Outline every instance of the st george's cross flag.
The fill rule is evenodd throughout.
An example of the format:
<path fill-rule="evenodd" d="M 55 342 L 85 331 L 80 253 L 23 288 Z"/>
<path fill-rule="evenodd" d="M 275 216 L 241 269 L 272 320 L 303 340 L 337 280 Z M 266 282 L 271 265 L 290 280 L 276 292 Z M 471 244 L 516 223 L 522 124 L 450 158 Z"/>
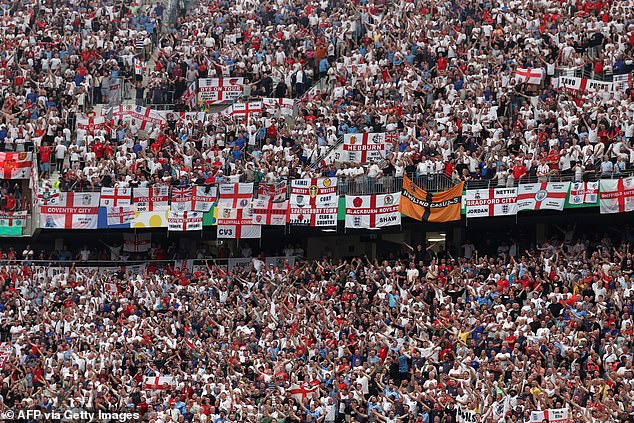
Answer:
<path fill-rule="evenodd" d="M 401 225 L 401 216 L 399 208 L 401 193 L 394 193 L 392 194 L 381 194 L 361 196 L 349 195 L 346 196 L 346 205 L 345 228 L 357 228 L 370 229 L 397 225 Z"/>
<path fill-rule="evenodd" d="M 101 187 L 101 200 L 100 207 L 129 207 L 131 204 L 131 199 L 132 189 L 128 187 L 117 187 L 113 188 L 107 187 Z"/>
<path fill-rule="evenodd" d="M 518 211 L 529 210 L 563 210 L 570 186 L 570 182 L 540 182 L 542 183 L 522 184 L 518 185 L 517 205 Z"/>
<path fill-rule="evenodd" d="M 600 180 L 600 214 L 621 213 L 634 211 L 634 177 L 609 180 Z"/>

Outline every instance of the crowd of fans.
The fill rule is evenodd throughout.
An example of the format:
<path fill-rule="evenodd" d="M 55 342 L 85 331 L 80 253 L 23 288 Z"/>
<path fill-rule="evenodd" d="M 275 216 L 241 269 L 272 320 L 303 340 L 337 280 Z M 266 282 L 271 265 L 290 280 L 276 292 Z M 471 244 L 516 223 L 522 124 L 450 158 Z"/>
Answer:
<path fill-rule="evenodd" d="M 129 411 L 153 422 L 455 422 L 457 409 L 474 412 L 479 422 L 527 422 L 531 411 L 550 408 L 569 408 L 571 422 L 627 422 L 634 416 L 633 320 L 634 306 L 632 230 L 626 227 L 617 240 L 606 235 L 587 238 L 570 227 L 561 229 L 563 236 L 534 247 L 511 241 L 481 252 L 469 240 L 454 254 L 420 245 L 377 261 L 364 256 L 340 260 L 325 258 L 269 267 L 257 257 L 248 265 L 229 270 L 210 259 L 193 270 L 152 265 L 140 271 L 119 267 L 114 274 L 72 266 L 61 268 L 19 263 L 0 267 L 0 339 L 11 354 L 1 367 L 0 407 L 12 409 Z M 157 377 L 168 378 L 161 390 L 151 387 Z M 32 259 L 35 252 L 28 247 L 23 254 Z"/>
<path fill-rule="evenodd" d="M 77 8 L 55 3 L 17 3 L 1 19 L 16 30 L 4 33 L 3 120 L 9 129 L 2 140 L 7 150 L 24 140 L 35 142 L 43 170 L 59 171 L 69 190 L 111 185 L 182 184 L 229 180 L 264 181 L 317 175 L 332 172 L 348 178 L 378 178 L 406 173 L 425 178 L 429 175 L 469 181 L 486 180 L 505 186 L 532 179 L 618 177 L 630 172 L 634 163 L 632 108 L 633 91 L 628 84 L 573 92 L 559 85 L 557 75 L 574 73 L 607 82 L 631 72 L 634 34 L 629 16 L 630 1 L 590 2 L 469 2 L 410 1 L 397 4 L 386 2 L 295 2 L 201 1 L 173 22 L 163 22 L 164 5 L 147 3 L 129 6 L 116 2 Z M 92 113 L 89 106 L 108 102 L 114 84 L 123 77 L 130 95 L 136 86 L 137 99 L 173 97 L 175 110 L 184 110 L 179 98 L 192 81 L 202 77 L 244 76 L 252 99 L 265 96 L 296 99 L 296 117 L 284 117 L 270 109 L 246 121 L 210 111 L 206 115 L 174 120 L 161 127 L 114 119 L 107 129 L 80 138 L 75 136 L 74 117 Z M 393 145 L 385 160 L 374 163 L 338 163 L 334 171 L 323 162 L 324 153 L 344 134 L 363 131 L 393 132 Z M 544 79 L 538 86 L 515 78 L 517 68 L 543 69 Z"/>

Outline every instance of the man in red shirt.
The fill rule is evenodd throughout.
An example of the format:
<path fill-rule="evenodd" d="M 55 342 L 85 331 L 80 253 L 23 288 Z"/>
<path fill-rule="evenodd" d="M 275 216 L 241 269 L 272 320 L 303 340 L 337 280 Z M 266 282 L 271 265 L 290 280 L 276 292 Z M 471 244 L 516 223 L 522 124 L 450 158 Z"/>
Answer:
<path fill-rule="evenodd" d="M 104 149 L 104 145 L 101 140 L 102 139 L 97 138 L 93 146 L 93 152 L 95 153 L 95 157 L 98 161 L 102 159 L 103 157 Z"/>
<path fill-rule="evenodd" d="M 514 168 L 513 166 L 512 175 L 514 180 L 519 182 L 521 178 L 525 177 L 526 173 L 526 167 L 523 163 L 521 159 L 516 159 L 516 162 Z"/>
<path fill-rule="evenodd" d="M 49 143 L 45 141 L 42 146 L 41 145 L 39 149 L 40 159 L 40 172 L 50 172 L 50 163 L 51 159 L 52 149 L 48 144 Z"/>

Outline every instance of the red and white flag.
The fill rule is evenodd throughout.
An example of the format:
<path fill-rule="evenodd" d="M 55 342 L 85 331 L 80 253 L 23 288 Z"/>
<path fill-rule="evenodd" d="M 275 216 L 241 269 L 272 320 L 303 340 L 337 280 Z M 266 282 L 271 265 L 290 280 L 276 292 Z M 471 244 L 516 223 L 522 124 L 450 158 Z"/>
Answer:
<path fill-rule="evenodd" d="M 0 211 L 0 227 L 23 227 L 25 226 L 28 213 L 27 211 Z"/>
<path fill-rule="evenodd" d="M 386 140 L 386 133 L 359 133 L 355 134 L 344 134 L 343 153 L 339 161 L 350 162 L 368 162 L 370 159 L 379 160 L 385 157 L 390 145 Z"/>
<path fill-rule="evenodd" d="M 196 211 L 209 212 L 217 200 L 217 188 L 214 186 L 194 186 L 193 190 L 192 209 Z"/>
<path fill-rule="evenodd" d="M 104 130 L 108 127 L 109 121 L 106 115 L 90 117 L 77 117 L 76 122 L 77 136 L 79 140 L 83 140 L 86 134 L 94 135 L 96 130 Z"/>
<path fill-rule="evenodd" d="M 302 404 L 303 404 L 306 399 L 315 397 L 318 393 L 318 386 L 311 386 L 303 384 L 301 385 L 296 384 L 292 384 L 289 389 L 289 393 L 290 393 L 292 397 Z"/>
<path fill-rule="evenodd" d="M 13 348 L 6 342 L 4 342 L 0 344 L 0 370 L 2 370 L 10 358 L 13 351 Z"/>
<path fill-rule="evenodd" d="M 600 214 L 622 213 L 634 211 L 634 177 L 620 179 L 606 180 L 600 180 L 600 191 L 599 195 L 600 201 Z"/>
<path fill-rule="evenodd" d="M 163 390 L 170 389 L 174 383 L 174 380 L 172 376 L 144 376 L 143 385 L 144 389 L 151 390 Z"/>
<path fill-rule="evenodd" d="M 518 186 L 517 205 L 518 211 L 527 210 L 563 210 L 570 186 L 570 182 L 541 182 L 543 183 L 522 184 Z"/>
<path fill-rule="evenodd" d="M 118 285 L 114 283 L 105 283 L 105 292 L 114 297 L 117 297 L 120 293 L 120 289 Z"/>
<path fill-rule="evenodd" d="M 106 116 L 111 115 L 116 121 L 130 122 L 138 125 L 139 129 L 144 130 L 149 129 L 151 125 L 158 126 L 160 127 L 166 125 L 167 122 L 163 112 L 138 105 L 118 105 L 120 106 L 102 110 L 102 113 Z"/>
<path fill-rule="evenodd" d="M 32 152 L 21 152 L 17 153 L 11 152 L 0 152 L 0 179 L 29 179 L 30 177 L 33 164 L 32 161 Z"/>
<path fill-rule="evenodd" d="M 356 64 L 351 64 L 346 66 L 346 70 L 348 73 L 350 77 L 355 77 L 362 76 L 368 71 L 368 67 L 366 63 L 358 63 Z"/>
<path fill-rule="evenodd" d="M 115 225 L 130 224 L 134 220 L 135 214 L 134 209 L 129 206 L 127 207 L 107 207 L 107 225 Z"/>
<path fill-rule="evenodd" d="M 300 179 L 291 181 L 291 186 L 289 212 L 289 223 L 296 225 L 306 225 L 314 227 L 329 226 L 337 226 L 338 201 L 337 190 L 337 178 L 312 178 L 310 179 Z"/>
<path fill-rule="evenodd" d="M 289 209 L 289 224 L 295 225 L 317 227 L 337 226 L 338 207 L 336 205 L 329 207 L 312 207 L 298 208 L 291 205 Z"/>
<path fill-rule="evenodd" d="M 259 184 L 257 192 L 258 199 L 267 200 L 275 202 L 280 202 L 286 200 L 287 194 L 287 181 L 280 181 L 282 182 L 271 184 Z"/>
<path fill-rule="evenodd" d="M 571 421 L 569 415 L 569 408 L 561 408 L 559 409 L 548 409 L 541 411 L 532 411 L 530 416 L 529 423 L 540 423 L 544 421 L 551 423 L 567 423 Z"/>
<path fill-rule="evenodd" d="M 265 107 L 269 110 L 273 110 L 273 111 L 282 115 L 292 116 L 294 113 L 294 107 L 295 103 L 294 99 L 284 98 L 263 98 L 262 102 Z"/>
<path fill-rule="evenodd" d="M 261 238 L 261 225 L 254 224 L 251 207 L 243 208 L 237 208 L 219 207 L 217 220 L 218 224 L 217 229 L 217 238 L 223 238 L 238 239 Z"/>
<path fill-rule="evenodd" d="M 288 219 L 289 201 L 287 200 L 283 202 L 273 202 L 268 200 L 258 199 L 254 199 L 252 207 L 252 222 L 259 225 L 285 225 Z"/>
<path fill-rule="evenodd" d="M 220 225 L 220 223 L 217 227 L 217 238 L 222 239 L 257 239 L 261 238 L 261 225 L 240 224 L 230 225 Z"/>
<path fill-rule="evenodd" d="M 203 212 L 188 211 L 178 212 L 170 211 L 168 215 L 168 231 L 199 231 L 203 229 Z"/>
<path fill-rule="evenodd" d="M 37 195 L 37 205 L 55 205 L 59 203 L 60 196 L 60 192 L 56 189 L 52 188 L 39 188 Z"/>
<path fill-rule="evenodd" d="M 137 212 L 161 211 L 169 209 L 168 199 L 169 200 L 169 186 L 160 185 L 160 186 L 147 187 L 143 188 L 133 188 L 133 204 Z"/>
<path fill-rule="evenodd" d="M 71 208 L 76 207 L 99 207 L 100 203 L 100 192 L 59 192 L 54 195 L 54 197 L 48 197 L 56 199 L 55 201 L 51 201 L 46 205 L 52 205 Z"/>
<path fill-rule="evenodd" d="M 516 81 L 523 83 L 532 84 L 540 84 L 544 76 L 544 72 L 543 68 L 517 68 L 515 72 L 515 77 Z"/>
<path fill-rule="evenodd" d="M 189 85 L 187 89 L 183 94 L 180 101 L 184 102 L 182 103 L 191 109 L 189 110 L 193 109 L 196 105 L 196 94 L 197 88 L 196 90 L 197 81 L 194 81 Z"/>
<path fill-rule="evenodd" d="M 148 252 L 151 248 L 151 233 L 147 232 L 148 233 L 123 233 L 123 251 L 128 252 Z"/>
<path fill-rule="evenodd" d="M 575 205 L 584 204 L 595 204 L 598 200 L 598 194 L 599 182 L 575 182 L 571 183 L 569 195 L 568 199 L 569 203 Z"/>
<path fill-rule="evenodd" d="M 40 206 L 40 224 L 42 228 L 49 229 L 96 229 L 98 225 L 98 210 L 100 198 L 100 193 L 96 192 L 85 192 L 81 193 L 69 192 L 61 192 L 58 197 L 58 201 L 53 205 Z"/>
<path fill-rule="evenodd" d="M 238 208 L 245 208 L 250 206 L 253 194 L 253 183 L 235 183 L 233 184 L 220 184 L 219 191 L 218 206 L 220 207 L 237 209 Z"/>
<path fill-rule="evenodd" d="M 401 225 L 401 215 L 399 211 L 400 197 L 400 193 L 360 196 L 346 195 L 346 205 L 345 228 L 362 228 L 367 229 L 398 225 Z"/>
<path fill-rule="evenodd" d="M 291 181 L 290 204 L 291 208 L 324 207 L 337 207 L 338 200 L 337 191 L 337 178 L 313 178 L 309 179 L 297 179 Z"/>
<path fill-rule="evenodd" d="M 517 215 L 517 188 L 492 188 L 490 189 L 485 189 L 467 190 L 465 197 L 466 218 L 483 217 L 502 216 Z"/>
<path fill-rule="evenodd" d="M 131 188 L 127 187 L 121 187 L 113 188 L 101 187 L 101 207 L 129 207 L 131 204 Z"/>
<path fill-rule="evenodd" d="M 149 108 L 138 105 L 129 112 L 128 116 L 134 121 L 138 121 L 139 125 L 139 129 L 144 130 L 151 128 L 147 125 L 163 126 L 167 123 L 159 111 L 156 111 Z"/>
<path fill-rule="evenodd" d="M 232 108 L 232 117 L 240 119 L 244 119 L 248 122 L 253 117 L 257 117 L 262 111 L 262 101 L 250 101 L 252 102 L 235 103 Z"/>
<path fill-rule="evenodd" d="M 244 90 L 244 78 L 240 77 L 241 78 L 201 78 L 198 82 L 198 99 L 200 103 L 211 105 L 218 104 L 229 104 L 241 97 Z"/>
<path fill-rule="evenodd" d="M 173 187 L 171 195 L 171 203 L 170 210 L 173 212 L 179 212 L 190 211 L 192 210 L 193 194 L 193 189 L 190 185 L 189 187 Z"/>

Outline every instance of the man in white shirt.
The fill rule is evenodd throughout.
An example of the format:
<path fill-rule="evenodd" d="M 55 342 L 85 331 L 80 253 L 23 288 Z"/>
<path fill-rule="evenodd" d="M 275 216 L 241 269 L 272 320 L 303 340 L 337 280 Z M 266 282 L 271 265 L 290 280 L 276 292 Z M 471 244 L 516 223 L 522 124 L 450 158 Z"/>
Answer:
<path fill-rule="evenodd" d="M 548 165 L 543 158 L 542 160 L 541 158 L 539 166 L 537 168 L 537 173 L 538 181 L 541 182 L 546 182 L 549 174 L 550 173 L 550 169 Z"/>
<path fill-rule="evenodd" d="M 61 141 L 56 145 L 55 150 L 55 155 L 57 163 L 57 171 L 59 172 L 62 170 L 65 157 L 67 150 L 67 148 Z"/>
<path fill-rule="evenodd" d="M 382 175 L 382 171 L 373 159 L 370 159 L 370 164 L 368 168 L 367 175 L 369 178 L 373 178 L 373 179 L 378 177 Z"/>

